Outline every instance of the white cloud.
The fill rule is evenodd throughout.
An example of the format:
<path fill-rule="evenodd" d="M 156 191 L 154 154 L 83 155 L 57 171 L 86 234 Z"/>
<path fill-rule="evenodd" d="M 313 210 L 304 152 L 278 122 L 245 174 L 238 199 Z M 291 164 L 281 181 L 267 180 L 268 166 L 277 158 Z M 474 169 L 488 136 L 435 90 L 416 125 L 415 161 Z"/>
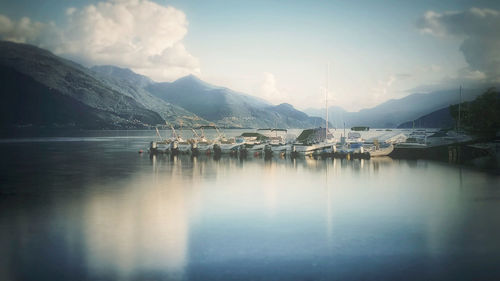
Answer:
<path fill-rule="evenodd" d="M 200 72 L 198 59 L 191 55 L 186 49 L 182 41 L 187 32 L 188 23 L 183 12 L 171 6 L 166 7 L 147 0 L 111 0 L 77 9 L 72 7 L 66 10 L 66 23 L 58 27 L 51 24 L 32 22 L 27 18 L 21 19 L 18 23 L 14 23 L 8 18 L 0 15 L 0 36 L 6 40 L 30 43 L 50 49 L 55 53 L 78 61 L 87 65 L 104 64 L 110 64 L 133 69 L 158 81 L 169 81 L 191 73 L 197 74 Z"/>
<path fill-rule="evenodd" d="M 24 43 L 31 42 L 37 39 L 47 25 L 39 22 L 34 22 L 25 16 L 18 21 L 13 21 L 9 18 L 3 15 L 0 15 L 0 35 L 2 39 L 19 43 Z"/>
<path fill-rule="evenodd" d="M 427 12 L 417 21 L 417 27 L 424 33 L 430 34 L 439 37 L 445 37 L 449 36 L 462 39 L 460 50 L 463 54 L 468 65 L 467 69 L 461 71 L 459 75 L 463 74 L 464 76 L 459 78 L 482 80 L 486 82 L 500 82 L 500 11 L 489 9 L 472 8 L 468 10 L 460 12 L 449 12 L 439 13 L 432 11 Z"/>
<path fill-rule="evenodd" d="M 264 99 L 273 103 L 281 103 L 287 101 L 287 96 L 284 90 L 278 87 L 274 74 L 268 72 L 264 72 L 261 76 L 259 83 L 254 92 L 260 97 Z"/>
<path fill-rule="evenodd" d="M 387 98 L 388 94 L 388 92 L 390 89 L 392 85 L 396 80 L 396 75 L 392 74 L 384 80 L 381 80 L 377 81 L 377 85 L 371 89 L 371 102 L 373 103 L 377 103 Z"/>
<path fill-rule="evenodd" d="M 385 101 L 391 98 L 395 98 L 399 95 L 405 94 L 401 90 L 394 89 L 397 84 L 401 84 L 403 80 L 412 79 L 414 75 L 407 73 L 398 73 L 396 74 L 392 74 L 388 75 L 385 79 L 378 80 L 375 86 L 370 89 L 371 95 L 369 100 L 366 100 L 371 104 L 377 104 Z"/>
<path fill-rule="evenodd" d="M 77 9 L 73 7 L 69 7 L 71 8 L 66 9 L 66 14 L 67 16 L 71 16 L 76 10 Z"/>

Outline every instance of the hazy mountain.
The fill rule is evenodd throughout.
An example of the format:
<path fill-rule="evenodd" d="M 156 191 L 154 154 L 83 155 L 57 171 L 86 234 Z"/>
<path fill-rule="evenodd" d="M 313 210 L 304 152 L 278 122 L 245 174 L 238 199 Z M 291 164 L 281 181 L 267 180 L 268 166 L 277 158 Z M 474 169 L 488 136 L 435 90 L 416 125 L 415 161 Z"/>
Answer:
<path fill-rule="evenodd" d="M 47 51 L 30 45 L 7 42 L 0 42 L 0 69 L 2 98 L 0 128 L 30 127 L 53 128 L 90 128 L 94 129 L 115 128 L 144 128 L 167 122 L 174 125 L 197 126 L 213 122 L 220 126 L 231 127 L 265 127 L 304 128 L 321 126 L 324 122 L 322 118 L 311 117 L 288 104 L 273 105 L 262 99 L 206 83 L 191 75 L 177 80 L 171 83 L 157 83 L 147 77 L 137 74 L 130 70 L 113 66 L 97 66 L 89 69 L 71 61 L 58 57 Z"/>
<path fill-rule="evenodd" d="M 110 65 L 101 65 L 99 66 L 94 66 L 90 68 L 92 70 L 96 72 L 119 80 L 126 81 L 132 85 L 134 85 L 138 87 L 143 88 L 151 84 L 155 83 L 153 80 L 145 76 L 138 74 L 127 68 L 122 68 Z"/>
<path fill-rule="evenodd" d="M 412 94 L 403 98 L 397 99 L 392 99 L 372 108 L 361 110 L 357 112 L 349 112 L 337 107 L 333 107 L 329 109 L 329 121 L 340 128 L 345 121 L 346 127 L 359 126 L 368 126 L 377 128 L 381 128 L 385 127 L 390 128 L 395 127 L 402 123 L 418 118 L 424 115 L 456 103 L 459 101 L 459 93 L 457 88 L 453 90 L 440 91 L 424 94 Z M 480 89 L 467 89 L 462 91 L 462 100 L 467 101 L 472 100 L 484 91 Z M 313 116 L 324 116 L 324 110 L 316 109 L 309 109 L 304 111 Z"/>
<path fill-rule="evenodd" d="M 209 121 L 216 123 L 221 126 L 234 127 L 270 127 L 299 128 L 312 127 L 321 123 L 320 118 L 313 118 L 287 104 L 283 104 L 274 106 L 262 99 L 233 91 L 227 88 L 211 85 L 203 81 L 192 75 L 188 75 L 171 83 L 157 83 L 148 85 L 146 89 L 159 98 L 165 101 L 179 106 Z"/>
<path fill-rule="evenodd" d="M 332 129 L 333 128 L 342 128 L 343 126 L 343 121 L 349 112 L 348 112 L 342 108 L 337 106 L 331 106 L 328 113 L 329 117 L 329 123 Z M 303 111 L 310 116 L 314 116 L 318 117 L 325 118 L 326 112 L 325 108 L 320 109 L 314 108 L 309 108 Z"/>
<path fill-rule="evenodd" d="M 319 117 L 310 117 L 305 113 L 296 109 L 292 105 L 285 103 L 276 106 L 266 107 L 267 110 L 276 114 L 276 122 L 278 125 L 278 127 L 295 128 L 303 128 L 320 127 L 325 125 L 325 120 Z M 290 125 L 293 124 L 293 126 Z"/>
<path fill-rule="evenodd" d="M 419 128 L 451 128 L 455 126 L 455 121 L 452 117 L 450 113 L 450 107 L 446 107 L 441 109 L 437 110 L 418 118 L 412 121 L 405 122 L 399 125 L 398 128 L 414 128 L 412 127 Z"/>
<path fill-rule="evenodd" d="M 162 122 L 161 118 L 158 114 L 147 110 L 128 100 L 124 103 L 130 103 L 117 110 L 102 110 L 86 104 L 66 94 L 62 94 L 59 90 L 46 85 L 36 80 L 32 77 L 19 72 L 11 68 L 0 66 L 0 76 L 2 80 L 0 84 L 1 101 L 0 106 L 0 128 L 4 129 L 20 127 L 49 128 L 83 128 L 92 129 L 139 128 L 151 124 Z M 8 131 L 3 133 L 8 134 Z"/>
<path fill-rule="evenodd" d="M 60 58 L 45 50 L 29 45 L 0 41 L 0 68 L 2 80 L 0 87 L 2 98 L 0 126 L 4 128 L 26 126 L 46 127 L 101 128 L 141 128 L 164 123 L 166 117 L 182 119 L 184 115 L 190 116 L 185 122 L 190 122 L 198 117 L 184 110 L 161 101 L 148 93 L 140 91 L 140 87 L 112 79 L 68 60 Z"/>
<path fill-rule="evenodd" d="M 111 88 L 116 90 L 123 94 L 133 98 L 145 107 L 156 112 L 171 125 L 179 125 L 181 121 L 184 126 L 196 126 L 209 124 L 209 123 L 205 120 L 179 106 L 171 104 L 151 94 L 151 93 L 145 88 L 156 83 L 148 77 L 135 73 L 129 69 L 106 65 L 107 66 L 95 66 L 90 69 L 99 75 L 99 78 L 102 82 L 107 84 Z"/>
<path fill-rule="evenodd" d="M 190 75 L 179 79 L 171 83 L 159 83 L 150 85 L 147 89 L 156 96 L 170 103 L 175 104 L 187 109 L 201 117 L 211 121 L 217 121 L 235 117 L 238 118 L 252 117 L 252 108 L 263 108 L 271 105 L 265 101 L 249 96 L 238 93 L 226 88 L 213 86 L 204 82 L 192 75 Z"/>

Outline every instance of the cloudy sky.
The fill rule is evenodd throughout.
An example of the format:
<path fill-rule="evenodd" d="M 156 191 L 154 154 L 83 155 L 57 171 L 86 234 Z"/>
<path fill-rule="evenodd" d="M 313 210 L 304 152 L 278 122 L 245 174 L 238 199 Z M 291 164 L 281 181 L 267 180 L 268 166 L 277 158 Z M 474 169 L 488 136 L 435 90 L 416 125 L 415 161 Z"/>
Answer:
<path fill-rule="evenodd" d="M 390 98 L 399 98 L 411 93 L 456 88 L 461 84 L 469 88 L 500 83 L 500 1 L 399 1 L 328 1 L 324 0 L 296 1 L 254 0 L 250 1 L 194 0 L 105 0 L 97 1 L 65 0 L 19 0 L 15 1 L 0 1 L 0 37 L 5 40 L 34 44 L 88 66 L 106 64 L 128 67 L 157 81 L 172 81 L 188 74 L 194 74 L 208 82 L 264 98 L 274 103 L 288 102 L 301 109 L 324 106 L 324 90 L 327 80 L 327 63 L 330 64 L 329 89 L 329 103 L 351 110 L 374 106 Z"/>

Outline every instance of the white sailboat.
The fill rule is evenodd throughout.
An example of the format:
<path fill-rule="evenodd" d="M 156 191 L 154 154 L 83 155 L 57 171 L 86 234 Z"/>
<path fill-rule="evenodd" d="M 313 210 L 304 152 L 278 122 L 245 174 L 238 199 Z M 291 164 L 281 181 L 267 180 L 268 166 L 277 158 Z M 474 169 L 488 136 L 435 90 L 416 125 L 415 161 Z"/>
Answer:
<path fill-rule="evenodd" d="M 330 133 L 329 130 L 328 102 L 329 88 L 329 64 L 327 64 L 327 73 L 325 95 L 325 105 L 326 109 L 325 120 L 325 130 L 324 139 L 316 143 L 312 144 L 294 144 L 292 148 L 292 152 L 294 151 L 300 154 L 306 155 L 310 155 L 316 152 L 326 152 L 328 153 L 335 152 L 336 148 L 336 141 Z"/>
<path fill-rule="evenodd" d="M 329 88 L 330 65 L 328 62 L 327 67 L 326 87 L 325 92 L 325 108 L 326 106 L 325 115 L 325 139 L 317 145 L 319 147 L 315 150 L 318 151 L 330 153 L 337 151 L 336 150 L 336 141 L 333 136 L 334 135 L 330 134 L 329 127 L 329 114 L 328 110 L 329 110 L 328 106 Z"/>

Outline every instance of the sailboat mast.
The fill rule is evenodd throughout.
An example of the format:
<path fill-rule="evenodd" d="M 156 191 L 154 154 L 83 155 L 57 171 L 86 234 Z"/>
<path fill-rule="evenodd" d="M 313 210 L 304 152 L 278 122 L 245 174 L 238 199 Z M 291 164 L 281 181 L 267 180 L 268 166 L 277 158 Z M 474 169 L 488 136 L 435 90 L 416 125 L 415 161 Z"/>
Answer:
<path fill-rule="evenodd" d="M 459 100 L 458 113 L 458 117 L 457 132 L 461 131 L 460 130 L 461 115 L 461 111 L 462 95 L 462 85 L 460 85 L 459 96 Z"/>
<path fill-rule="evenodd" d="M 327 63 L 327 69 L 326 86 L 325 100 L 326 108 L 326 124 L 325 129 L 326 127 L 325 134 L 325 140 L 329 139 L 328 138 L 328 102 L 329 84 L 329 63 Z"/>

